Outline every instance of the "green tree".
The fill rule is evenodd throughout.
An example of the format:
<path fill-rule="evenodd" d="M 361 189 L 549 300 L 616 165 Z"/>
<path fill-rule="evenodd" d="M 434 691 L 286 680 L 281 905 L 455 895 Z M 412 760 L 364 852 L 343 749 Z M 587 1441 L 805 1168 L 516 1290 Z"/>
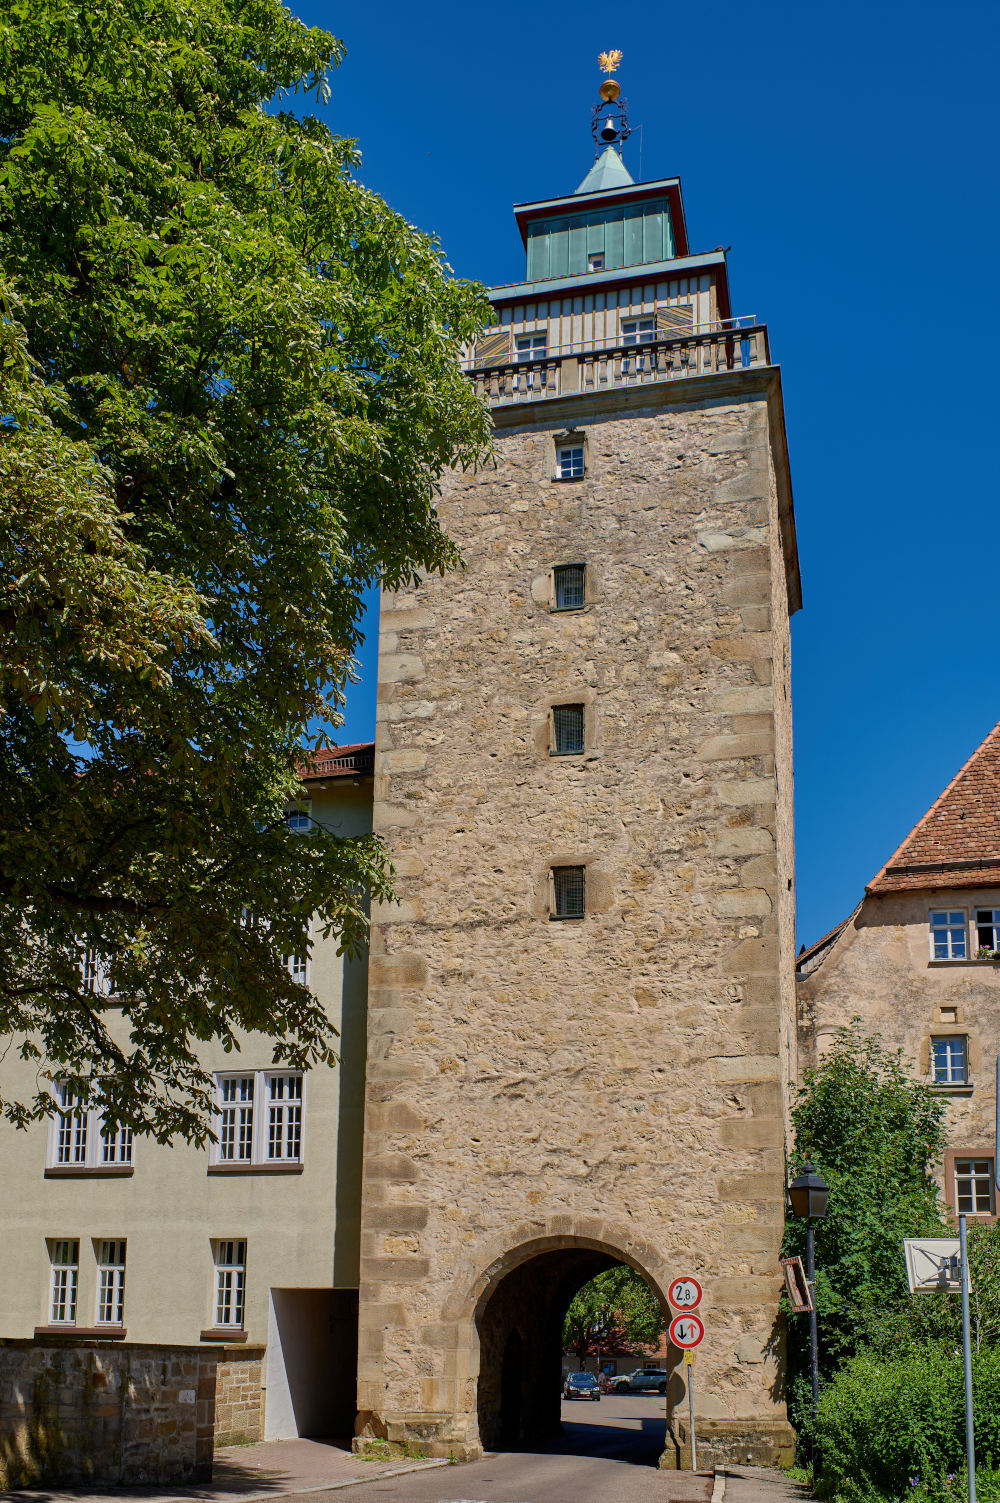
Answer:
<path fill-rule="evenodd" d="M 942 1100 L 904 1074 L 899 1053 L 892 1053 L 856 1019 L 840 1031 L 817 1069 L 808 1076 L 792 1111 L 795 1139 L 792 1174 L 810 1161 L 830 1185 L 828 1214 L 815 1225 L 816 1282 L 821 1371 L 826 1378 L 860 1348 L 908 1343 L 922 1335 L 935 1335 L 954 1316 L 950 1306 L 933 1297 L 916 1303 L 909 1296 L 903 1250 L 903 1237 L 943 1233 L 932 1167 L 944 1144 Z M 799 1424 L 809 1424 L 803 1399 L 809 1360 L 807 1320 L 799 1316 L 789 1319 L 789 1363 L 793 1389 L 792 1410 Z M 805 1255 L 805 1223 L 789 1218 L 784 1241 L 784 1255 Z"/>
<path fill-rule="evenodd" d="M 303 26 L 274 0 L 12 0 L 0 19 L 0 508 L 0 1031 L 41 1070 L 42 1086 L 23 1100 L 3 1092 L 4 1113 L 19 1124 L 52 1109 L 43 1076 L 61 1075 L 82 1094 L 103 1093 L 108 1117 L 160 1137 L 204 1137 L 209 1083 L 196 1054 L 205 1039 L 233 1049 L 245 1029 L 274 1037 L 276 1058 L 301 1066 L 333 1059 L 333 1028 L 310 993 L 291 979 L 283 957 L 305 951 L 311 914 L 350 951 L 363 942 L 367 894 L 388 895 L 391 877 L 378 841 L 291 835 L 283 821 L 310 725 L 329 735 L 352 667 L 364 591 L 375 580 L 393 589 L 458 562 L 434 512 L 437 483 L 446 466 L 476 464 L 489 445 L 489 420 L 455 358 L 488 315 L 483 288 L 454 280 L 434 240 L 415 230 L 354 178 L 355 147 L 287 106 L 293 92 L 323 94 L 342 47 L 330 34 Z M 81 957 L 87 949 L 109 957 L 117 1000 L 113 1011 L 81 985 Z"/>
<path fill-rule="evenodd" d="M 658 1300 L 641 1275 L 627 1265 L 618 1265 L 596 1276 L 581 1288 L 570 1302 L 564 1319 L 563 1347 L 574 1352 L 582 1366 L 587 1356 L 596 1356 L 614 1346 L 634 1347 L 639 1349 L 656 1347 L 664 1327 L 663 1314 Z"/>

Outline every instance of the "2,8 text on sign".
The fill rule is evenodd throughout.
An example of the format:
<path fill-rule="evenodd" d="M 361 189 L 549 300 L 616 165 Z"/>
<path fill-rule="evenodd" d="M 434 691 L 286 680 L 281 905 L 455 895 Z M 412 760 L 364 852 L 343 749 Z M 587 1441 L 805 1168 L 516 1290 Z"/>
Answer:
<path fill-rule="evenodd" d="M 703 1339 L 705 1332 L 704 1324 L 697 1315 L 683 1314 L 674 1317 L 669 1326 L 669 1336 L 674 1345 L 684 1350 L 688 1350 L 697 1346 Z"/>
<path fill-rule="evenodd" d="M 700 1303 L 703 1291 L 699 1282 L 691 1277 L 681 1277 L 673 1280 L 668 1289 L 667 1294 L 668 1301 L 674 1308 L 682 1310 L 690 1310 L 696 1308 Z"/>

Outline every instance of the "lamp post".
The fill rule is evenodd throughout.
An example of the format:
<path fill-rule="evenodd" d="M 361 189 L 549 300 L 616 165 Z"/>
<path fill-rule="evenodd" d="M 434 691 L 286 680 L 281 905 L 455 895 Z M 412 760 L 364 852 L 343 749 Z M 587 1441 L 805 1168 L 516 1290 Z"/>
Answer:
<path fill-rule="evenodd" d="M 814 1233 L 813 1223 L 826 1215 L 829 1196 L 829 1187 L 807 1162 L 802 1173 L 793 1180 L 787 1189 L 793 1217 L 806 1220 L 806 1275 L 810 1293 L 810 1321 L 811 1367 L 814 1433 L 818 1414 L 819 1389 L 818 1338 L 815 1285 Z"/>

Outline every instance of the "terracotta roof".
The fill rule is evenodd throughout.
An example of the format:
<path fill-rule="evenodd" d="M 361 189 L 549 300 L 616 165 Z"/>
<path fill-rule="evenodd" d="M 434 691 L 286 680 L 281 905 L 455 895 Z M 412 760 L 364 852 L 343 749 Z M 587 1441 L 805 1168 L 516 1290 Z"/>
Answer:
<path fill-rule="evenodd" d="M 802 979 L 818 966 L 826 957 L 826 952 L 831 948 L 847 926 L 854 918 L 860 910 L 860 902 L 847 917 L 807 948 L 803 946 L 796 958 L 795 966 L 797 975 Z"/>
<path fill-rule="evenodd" d="M 996 725 L 866 889 L 868 893 L 1000 885 L 1000 724 Z"/>
<path fill-rule="evenodd" d="M 311 753 L 301 766 L 301 773 L 304 782 L 337 777 L 354 777 L 371 773 L 374 766 L 374 741 L 340 746 L 322 747 Z"/>

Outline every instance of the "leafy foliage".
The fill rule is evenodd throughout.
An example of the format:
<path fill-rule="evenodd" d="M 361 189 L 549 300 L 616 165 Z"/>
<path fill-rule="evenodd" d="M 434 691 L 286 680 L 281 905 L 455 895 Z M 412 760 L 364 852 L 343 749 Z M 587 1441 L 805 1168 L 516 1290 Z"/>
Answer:
<path fill-rule="evenodd" d="M 941 1233 L 938 1193 L 930 1167 L 943 1146 L 942 1104 L 927 1088 L 904 1075 L 899 1055 L 890 1052 L 856 1020 L 838 1033 L 828 1054 L 807 1080 L 792 1111 L 796 1145 L 792 1173 L 810 1161 L 830 1185 L 828 1214 L 814 1225 L 817 1294 L 822 1370 L 828 1373 L 859 1348 L 877 1339 L 891 1311 L 910 1306 L 902 1244 L 904 1237 Z M 805 1320 L 790 1321 L 790 1345 L 794 1369 L 804 1369 L 808 1334 Z M 791 1218 L 785 1231 L 785 1255 L 805 1255 L 805 1223 Z"/>
<path fill-rule="evenodd" d="M 23 1057 L 89 1094 L 103 1088 L 108 1117 L 160 1136 L 204 1137 L 208 1082 L 197 1048 L 211 1038 L 232 1050 L 248 1029 L 274 1036 L 276 1057 L 298 1066 L 332 1060 L 333 1030 L 317 1001 L 288 975 L 283 956 L 307 953 L 310 915 L 350 951 L 364 942 L 367 893 L 390 894 L 385 854 L 378 841 L 294 836 L 283 824 L 310 724 L 330 733 L 352 665 L 364 590 L 376 580 L 393 589 L 458 562 L 433 509 L 437 482 L 447 465 L 474 465 L 489 445 L 489 420 L 455 358 L 488 315 L 483 289 L 453 280 L 438 247 L 354 179 L 355 147 L 286 107 L 292 92 L 323 91 L 342 47 L 330 34 L 303 26 L 276 0 L 13 0 L 0 18 L 0 508 L 0 711 L 0 1027 Z M 117 999 L 111 1011 L 80 985 L 80 954 L 87 948 L 112 958 Z M 44 1081 L 23 1100 L 5 1090 L 4 1113 L 19 1124 L 52 1109 Z"/>
<path fill-rule="evenodd" d="M 913 1498 L 940 1500 L 961 1498 L 965 1452 L 963 1356 L 948 1343 L 924 1343 L 888 1360 L 870 1353 L 859 1354 L 839 1372 L 821 1396 L 818 1433 L 823 1465 L 817 1484 L 820 1495 L 853 1503 L 871 1500 Z M 1000 1458 L 1000 1350 L 987 1346 L 973 1356 L 973 1389 L 977 1454 L 991 1471 Z"/>
<path fill-rule="evenodd" d="M 579 1290 L 570 1303 L 564 1319 L 563 1347 L 573 1351 L 582 1365 L 586 1358 L 616 1347 L 650 1348 L 657 1345 L 664 1326 L 663 1314 L 658 1300 L 641 1276 L 629 1266 L 618 1265 L 597 1275 Z"/>

